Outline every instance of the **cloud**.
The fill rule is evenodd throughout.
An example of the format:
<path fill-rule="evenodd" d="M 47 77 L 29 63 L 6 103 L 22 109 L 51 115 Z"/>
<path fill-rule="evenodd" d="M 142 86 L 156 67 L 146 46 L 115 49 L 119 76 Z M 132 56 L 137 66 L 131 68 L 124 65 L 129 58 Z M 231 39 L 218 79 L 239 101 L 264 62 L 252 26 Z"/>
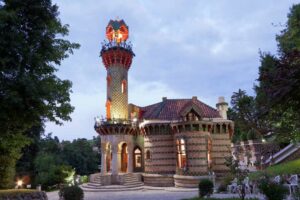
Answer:
<path fill-rule="evenodd" d="M 155 0 L 151 1 L 135 0 L 118 0 L 110 1 L 88 0 L 83 1 L 75 0 L 66 0 L 62 1 L 54 0 L 59 7 L 61 21 L 70 25 L 70 34 L 67 39 L 81 43 L 81 48 L 63 62 L 58 74 L 60 78 L 72 80 L 73 84 L 72 104 L 77 108 L 72 115 L 73 121 L 61 127 L 47 124 L 46 132 L 52 132 L 62 138 L 90 137 L 96 134 L 93 129 L 93 116 L 105 115 L 104 108 L 106 96 L 106 87 L 105 82 L 106 72 L 99 55 L 101 43 L 105 38 L 105 28 L 109 20 L 118 17 L 123 18 L 129 26 L 130 36 L 136 56 L 129 72 L 129 101 L 139 105 L 147 105 L 160 101 L 163 96 L 170 98 L 188 98 L 195 96 L 207 103 L 214 106 L 218 96 L 225 96 L 228 102 L 232 93 L 240 88 L 252 93 L 253 84 L 257 77 L 259 62 L 259 49 L 276 53 L 275 35 L 284 27 L 272 26 L 272 23 L 279 24 L 285 24 L 286 16 L 292 3 L 298 3 L 294 0 L 279 1 L 275 3 L 271 0 L 262 1 L 216 0 L 207 1 L 201 0 L 193 0 L 189 1 L 181 0 Z"/>

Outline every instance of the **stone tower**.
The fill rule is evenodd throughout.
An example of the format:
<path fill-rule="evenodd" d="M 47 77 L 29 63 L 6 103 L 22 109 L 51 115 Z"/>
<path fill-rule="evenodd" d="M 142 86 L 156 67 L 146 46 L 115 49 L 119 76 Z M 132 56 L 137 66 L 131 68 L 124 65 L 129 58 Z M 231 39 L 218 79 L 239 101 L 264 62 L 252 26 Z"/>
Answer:
<path fill-rule="evenodd" d="M 106 68 L 107 72 L 107 89 L 106 112 L 106 116 L 107 120 L 128 120 L 128 71 L 131 65 L 134 54 L 132 50 L 131 45 L 126 42 L 128 38 L 128 27 L 123 20 L 110 20 L 106 28 L 106 36 L 109 42 L 104 44 L 103 45 L 100 55 L 101 55 L 103 63 Z"/>

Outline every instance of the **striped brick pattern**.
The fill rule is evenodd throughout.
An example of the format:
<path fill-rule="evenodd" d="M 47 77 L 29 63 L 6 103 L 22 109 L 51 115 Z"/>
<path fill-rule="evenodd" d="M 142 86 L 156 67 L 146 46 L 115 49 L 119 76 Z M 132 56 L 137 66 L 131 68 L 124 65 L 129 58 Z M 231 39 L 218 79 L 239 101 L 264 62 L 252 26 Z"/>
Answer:
<path fill-rule="evenodd" d="M 162 174 L 173 174 L 175 173 L 176 165 L 176 158 L 173 135 L 147 135 L 144 139 L 144 152 L 150 151 L 150 159 L 145 159 L 145 173 Z"/>
<path fill-rule="evenodd" d="M 179 170 L 177 170 L 177 174 L 180 175 L 203 175 L 208 173 L 207 150 L 207 138 L 208 132 L 198 132 L 195 131 L 191 132 L 184 132 L 175 134 L 175 139 L 174 141 L 176 146 L 176 139 L 179 138 L 184 138 L 186 143 L 187 163 L 187 171 Z"/>
<path fill-rule="evenodd" d="M 229 170 L 227 166 L 225 164 L 225 158 L 230 156 L 231 155 L 230 150 L 231 141 L 230 140 L 229 134 L 211 134 L 212 142 L 212 154 L 213 164 L 212 169 L 214 172 L 218 174 L 222 174 L 228 171 Z"/>

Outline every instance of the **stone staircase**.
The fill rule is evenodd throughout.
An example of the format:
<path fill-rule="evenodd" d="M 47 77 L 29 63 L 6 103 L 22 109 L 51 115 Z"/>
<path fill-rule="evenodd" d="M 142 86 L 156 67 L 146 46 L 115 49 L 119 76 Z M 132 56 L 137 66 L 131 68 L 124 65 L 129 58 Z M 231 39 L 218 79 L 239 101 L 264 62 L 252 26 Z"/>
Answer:
<path fill-rule="evenodd" d="M 140 187 L 144 186 L 144 183 L 141 182 L 137 177 L 137 176 L 132 173 L 128 173 L 123 176 L 124 178 L 124 184 L 122 185 L 129 187 Z"/>
<path fill-rule="evenodd" d="M 123 180 L 123 184 L 117 185 L 103 185 L 101 182 L 101 175 L 96 176 L 93 181 L 90 182 L 86 184 L 81 185 L 81 188 L 86 192 L 109 192 L 128 191 L 133 191 L 140 190 L 144 189 L 144 184 L 139 180 L 135 174 L 131 173 L 126 173 L 128 174 L 121 175 Z"/>

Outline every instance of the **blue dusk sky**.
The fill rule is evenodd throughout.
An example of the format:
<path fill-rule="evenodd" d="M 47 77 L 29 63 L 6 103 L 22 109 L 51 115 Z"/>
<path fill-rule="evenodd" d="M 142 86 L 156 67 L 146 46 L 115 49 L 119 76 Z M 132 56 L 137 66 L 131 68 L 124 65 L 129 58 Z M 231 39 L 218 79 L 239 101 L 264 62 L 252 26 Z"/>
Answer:
<path fill-rule="evenodd" d="M 72 122 L 65 122 L 63 126 L 59 126 L 52 123 L 46 123 L 46 133 L 52 132 L 56 136 L 63 140 L 72 140 L 78 138 L 91 138 L 97 134 L 94 130 L 94 116 L 105 116 L 106 84 L 106 71 L 99 56 L 102 42 L 105 38 L 105 29 L 110 19 L 123 18 L 129 27 L 129 39 L 132 43 L 135 54 L 129 73 L 128 87 L 129 91 L 129 102 L 137 105 L 144 106 L 158 102 L 165 96 L 169 98 L 190 98 L 195 95 L 202 101 L 214 107 L 219 96 L 225 96 L 226 101 L 230 102 L 231 95 L 240 88 L 246 90 L 249 94 L 253 94 L 253 86 L 258 76 L 259 58 L 259 51 L 276 53 L 276 44 L 275 37 L 284 27 L 290 7 L 300 1 L 290 0 L 253 0 L 249 1 L 233 0 L 129 0 L 54 0 L 53 2 L 59 6 L 60 18 L 63 24 L 69 24 L 70 35 L 65 39 L 80 43 L 81 48 L 63 62 L 59 69 L 58 76 L 63 79 L 69 79 L 73 84 L 71 98 L 71 104 L 75 107 L 75 111 L 71 114 Z"/>

